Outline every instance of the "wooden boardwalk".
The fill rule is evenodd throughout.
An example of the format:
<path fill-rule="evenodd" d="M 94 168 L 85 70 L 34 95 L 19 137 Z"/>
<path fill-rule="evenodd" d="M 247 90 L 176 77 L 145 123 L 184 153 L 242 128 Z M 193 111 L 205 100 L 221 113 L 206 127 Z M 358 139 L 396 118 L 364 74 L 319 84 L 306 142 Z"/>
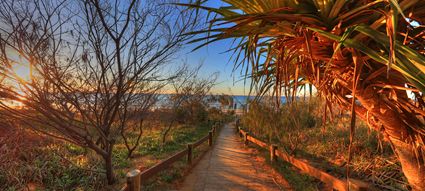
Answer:
<path fill-rule="evenodd" d="M 229 190 L 262 190 L 266 191 L 281 190 L 291 190 L 288 186 L 278 185 L 283 182 L 284 185 L 288 185 L 284 179 L 276 173 L 272 173 L 270 167 L 269 167 L 252 155 L 252 151 L 244 146 L 241 140 L 236 134 L 232 125 L 225 125 L 221 131 L 212 150 L 208 151 L 185 179 L 180 189 L 184 191 L 207 191 L 218 190 L 222 191 Z"/>

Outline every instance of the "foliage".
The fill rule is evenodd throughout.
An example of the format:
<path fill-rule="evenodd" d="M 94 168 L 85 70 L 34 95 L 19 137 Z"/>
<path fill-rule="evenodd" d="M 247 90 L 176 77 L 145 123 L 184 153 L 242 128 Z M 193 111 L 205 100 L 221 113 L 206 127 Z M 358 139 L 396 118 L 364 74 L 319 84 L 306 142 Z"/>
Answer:
<path fill-rule="evenodd" d="M 167 123 L 163 131 L 162 143 L 166 142 L 167 135 L 176 122 L 194 124 L 198 124 L 206 121 L 208 116 L 207 109 L 209 101 L 208 96 L 211 90 L 215 85 L 219 73 L 214 73 L 207 77 L 202 77 L 200 74 L 201 65 L 196 66 L 198 67 L 191 68 L 186 65 L 183 67 L 179 76 L 173 79 L 170 84 L 174 93 L 169 95 L 167 98 L 167 102 L 163 109 L 170 116 L 163 122 Z"/>
<path fill-rule="evenodd" d="M 369 127 L 382 132 L 388 138 L 401 162 L 405 174 L 414 190 L 425 190 L 425 172 L 417 169 L 425 168 L 425 143 L 424 102 L 425 81 L 424 30 L 425 2 L 418 0 L 307 0 L 223 0 L 226 6 L 216 7 L 207 7 L 203 0 L 193 4 L 182 4 L 187 7 L 202 9 L 216 14 L 209 21 L 209 27 L 204 30 L 196 31 L 189 34 L 205 34 L 192 42 L 204 42 L 199 47 L 224 39 L 232 39 L 235 43 L 230 50 L 234 52 L 235 68 L 241 68 L 252 81 L 251 87 L 261 95 L 270 92 L 279 97 L 283 95 L 290 100 L 294 100 L 299 87 L 308 84 L 313 84 L 328 105 L 335 104 L 345 110 L 351 110 L 352 116 L 350 128 L 350 143 L 354 140 L 356 116 L 366 121 Z"/>
<path fill-rule="evenodd" d="M 197 101 L 192 101 L 194 102 L 187 102 L 181 105 L 181 107 L 177 108 L 175 112 L 176 112 L 176 116 L 177 120 L 180 124 L 186 123 L 195 124 L 199 124 L 206 121 L 208 116 L 207 110 L 205 105 L 204 104 Z"/>
<path fill-rule="evenodd" d="M 26 187 L 44 190 L 100 190 L 107 189 L 105 179 L 104 170 L 102 167 L 102 159 L 90 150 L 64 142 L 41 136 L 37 134 L 16 128 L 6 128 L 0 127 L 0 153 L 2 157 L 0 159 L 0 190 L 20 190 Z M 188 143 L 192 143 L 207 135 L 213 122 L 200 124 L 199 126 L 183 125 L 173 129 L 170 133 L 170 140 L 162 148 L 160 144 L 161 136 L 161 128 L 150 126 L 152 128 L 146 128 L 138 146 L 134 153 L 134 158 L 127 158 L 128 151 L 123 140 L 118 139 L 113 155 L 113 165 L 116 170 L 118 181 L 113 188 L 120 188 L 125 180 L 125 175 L 129 169 L 137 167 L 147 168 L 168 157 L 179 150 L 185 149 Z M 153 189 L 160 187 L 166 186 L 170 187 L 173 182 L 184 174 L 187 169 L 186 162 L 182 161 L 177 167 L 165 172 L 157 177 L 152 178 L 148 186 Z M 198 156 L 207 148 L 201 147 L 195 150 L 194 157 Z M 129 141 L 135 141 L 138 136 L 128 136 Z"/>
<path fill-rule="evenodd" d="M 291 132 L 297 132 L 304 128 L 312 128 L 318 126 L 319 120 L 314 113 L 310 112 L 310 108 L 314 108 L 317 104 L 317 100 L 309 102 L 299 102 L 295 104 L 284 104 L 280 107 L 276 108 L 271 100 L 262 99 L 262 100 L 249 103 L 249 110 L 246 114 L 242 116 L 242 123 L 244 126 L 249 128 L 249 130 L 258 135 L 265 137 L 270 141 L 279 137 L 283 134 L 287 134 Z"/>
<path fill-rule="evenodd" d="M 49 136 L 92 150 L 104 159 L 104 165 L 109 185 L 115 181 L 112 160 L 114 145 L 120 135 L 126 140 L 124 131 L 131 129 L 132 124 L 128 124 L 135 115 L 142 114 L 153 105 L 156 94 L 175 73 L 171 72 L 167 75 L 161 72 L 171 62 L 168 62 L 180 49 L 191 36 L 181 35 L 195 28 L 196 15 L 195 11 L 181 11 L 168 4 L 168 0 L 160 1 L 152 0 L 146 1 L 130 0 L 122 4 L 120 0 L 110 1 L 89 0 L 85 1 L 50 0 L 44 1 L 33 0 L 27 1 L 4 0 L 0 4 L 0 71 L 2 78 L 0 86 L 0 118 L 5 119 L 13 119 L 22 125 Z M 30 71 L 29 76 L 22 76 L 15 70 L 15 66 L 27 66 Z M 134 145 L 126 144 L 130 156 L 137 146 L 137 140 Z M 23 108 L 13 107 L 9 102 L 19 102 Z"/>
<path fill-rule="evenodd" d="M 249 132 L 263 140 L 267 140 L 271 143 L 277 144 L 279 148 L 298 157 L 307 159 L 316 166 L 338 177 L 344 177 L 346 164 L 348 156 L 346 151 L 349 145 L 349 133 L 350 118 L 345 114 L 335 115 L 333 121 L 328 121 L 325 127 L 321 121 L 320 115 L 324 115 L 321 109 L 322 104 L 318 99 L 314 99 L 309 102 L 299 102 L 295 105 L 290 106 L 286 104 L 280 108 L 285 112 L 277 112 L 266 102 L 251 103 L 249 112 L 242 117 L 242 124 Z M 353 169 L 352 177 L 372 182 L 376 188 L 384 189 L 408 190 L 408 184 L 404 176 L 401 172 L 401 168 L 389 144 L 383 138 L 380 134 L 370 131 L 366 124 L 359 121 L 355 140 L 353 144 L 353 159 L 352 163 Z M 277 169 L 282 172 L 291 184 L 296 188 L 303 185 L 316 184 L 312 179 L 303 184 L 299 182 L 304 179 L 295 173 L 296 169 L 292 169 L 290 164 L 282 163 L 284 164 L 274 164 Z M 315 126 L 309 128 L 310 120 L 314 121 Z M 295 115 L 289 114 L 290 109 Z M 270 115 L 263 114 L 274 112 Z M 298 121 L 298 127 L 294 121 Z M 271 124 L 269 121 L 277 122 Z M 307 188 L 297 188 L 302 190 Z"/>
<path fill-rule="evenodd" d="M 218 99 L 219 102 L 221 107 L 233 107 L 234 101 L 232 96 L 224 94 L 220 95 L 219 95 L 217 99 Z"/>
<path fill-rule="evenodd" d="M 0 175 L 1 190 L 20 190 L 26 187 L 32 189 L 36 188 L 46 190 L 68 190 L 72 189 L 79 190 L 99 190 L 105 184 L 101 164 L 101 160 L 93 154 L 75 146 L 46 138 L 30 132 L 16 128 L 2 134 L 0 138 L 0 152 L 1 156 Z"/>

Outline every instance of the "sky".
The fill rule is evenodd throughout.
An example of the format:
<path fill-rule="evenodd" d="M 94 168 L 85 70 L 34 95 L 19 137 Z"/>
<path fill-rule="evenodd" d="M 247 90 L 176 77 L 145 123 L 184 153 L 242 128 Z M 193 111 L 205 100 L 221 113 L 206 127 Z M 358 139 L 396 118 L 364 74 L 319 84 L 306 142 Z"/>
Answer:
<path fill-rule="evenodd" d="M 232 45 L 232 40 L 222 40 L 210 44 L 194 51 L 192 50 L 201 43 L 193 44 L 187 44 L 182 51 L 180 51 L 176 60 L 177 65 L 187 61 L 188 64 L 194 67 L 202 63 L 202 68 L 200 69 L 201 77 L 207 77 L 216 72 L 219 73 L 216 86 L 212 89 L 211 94 L 218 94 L 241 95 L 247 95 L 249 91 L 249 83 L 244 83 L 244 79 L 240 76 L 240 69 L 238 69 L 233 73 L 234 61 L 230 60 L 232 52 L 225 52 L 230 49 Z M 13 69 L 21 76 L 29 76 L 29 68 L 23 65 L 18 65 Z M 218 0 L 213 0 L 206 3 L 206 6 L 219 7 L 224 4 Z M 201 20 L 206 22 L 206 19 Z"/>
<path fill-rule="evenodd" d="M 217 81 L 217 85 L 212 89 L 212 93 L 215 94 L 243 95 L 247 95 L 249 91 L 249 82 L 244 83 L 244 80 L 241 76 L 240 69 L 236 69 L 233 73 L 234 65 L 233 60 L 230 60 L 232 52 L 225 52 L 230 49 L 232 45 L 232 40 L 223 40 L 214 42 L 208 45 L 194 51 L 191 51 L 200 44 L 188 44 L 182 53 L 181 58 L 186 59 L 190 65 L 196 65 L 202 62 L 203 66 L 201 69 L 201 71 L 204 77 L 206 77 L 215 72 L 219 72 L 219 76 Z M 222 1 L 216 0 L 212 1 L 208 1 L 205 5 L 215 7 L 219 7 L 223 5 Z"/>
<path fill-rule="evenodd" d="M 181 57 L 187 59 L 188 64 L 193 66 L 197 65 L 201 63 L 202 67 L 200 71 L 202 77 L 206 77 L 210 76 L 213 72 L 218 72 L 219 74 L 217 81 L 217 85 L 211 90 L 213 94 L 245 95 L 248 93 L 248 89 L 244 92 L 244 81 L 240 74 L 240 69 L 238 69 L 233 72 L 234 64 L 233 60 L 230 60 L 231 56 L 231 52 L 226 52 L 231 46 L 230 40 L 225 40 L 216 42 L 204 47 L 194 51 L 191 51 L 197 46 L 194 44 L 189 44 L 183 52 Z"/>

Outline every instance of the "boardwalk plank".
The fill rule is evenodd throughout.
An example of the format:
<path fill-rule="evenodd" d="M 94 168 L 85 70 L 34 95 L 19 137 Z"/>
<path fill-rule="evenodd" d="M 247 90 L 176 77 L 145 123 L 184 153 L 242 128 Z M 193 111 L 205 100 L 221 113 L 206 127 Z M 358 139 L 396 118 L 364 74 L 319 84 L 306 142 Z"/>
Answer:
<path fill-rule="evenodd" d="M 233 128 L 229 125 L 225 125 L 222 129 L 213 148 L 205 154 L 201 160 L 192 170 L 190 174 L 186 177 L 180 190 L 185 191 L 210 191 L 217 190 L 224 191 L 228 190 L 237 191 L 239 190 L 244 191 L 256 191 L 260 190 L 269 191 L 280 190 L 281 186 L 276 184 L 271 173 L 262 168 L 263 164 L 253 158 L 249 149 L 244 146 L 242 140 L 235 133 Z"/>

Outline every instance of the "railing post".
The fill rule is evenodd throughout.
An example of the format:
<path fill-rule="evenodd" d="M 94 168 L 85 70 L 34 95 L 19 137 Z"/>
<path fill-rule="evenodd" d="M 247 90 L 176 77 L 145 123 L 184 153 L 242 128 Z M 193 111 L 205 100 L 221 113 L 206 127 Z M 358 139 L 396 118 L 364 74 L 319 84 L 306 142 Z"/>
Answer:
<path fill-rule="evenodd" d="M 209 131 L 209 132 L 208 136 L 209 134 L 208 141 L 209 146 L 212 146 L 213 136 L 213 132 L 211 131 Z"/>
<path fill-rule="evenodd" d="M 244 143 L 246 147 L 248 144 L 248 138 L 249 134 L 247 131 L 244 136 Z"/>
<path fill-rule="evenodd" d="M 127 191 L 140 191 L 141 189 L 141 171 L 136 169 L 131 171 L 126 174 L 127 180 Z"/>
<path fill-rule="evenodd" d="M 277 147 L 278 146 L 274 144 L 270 146 L 270 157 L 271 163 L 272 163 L 277 160 L 276 151 Z"/>
<path fill-rule="evenodd" d="M 193 150 L 193 144 L 187 144 L 188 153 L 187 154 L 187 163 L 190 164 L 192 163 L 192 158 L 193 154 L 192 156 Z"/>

